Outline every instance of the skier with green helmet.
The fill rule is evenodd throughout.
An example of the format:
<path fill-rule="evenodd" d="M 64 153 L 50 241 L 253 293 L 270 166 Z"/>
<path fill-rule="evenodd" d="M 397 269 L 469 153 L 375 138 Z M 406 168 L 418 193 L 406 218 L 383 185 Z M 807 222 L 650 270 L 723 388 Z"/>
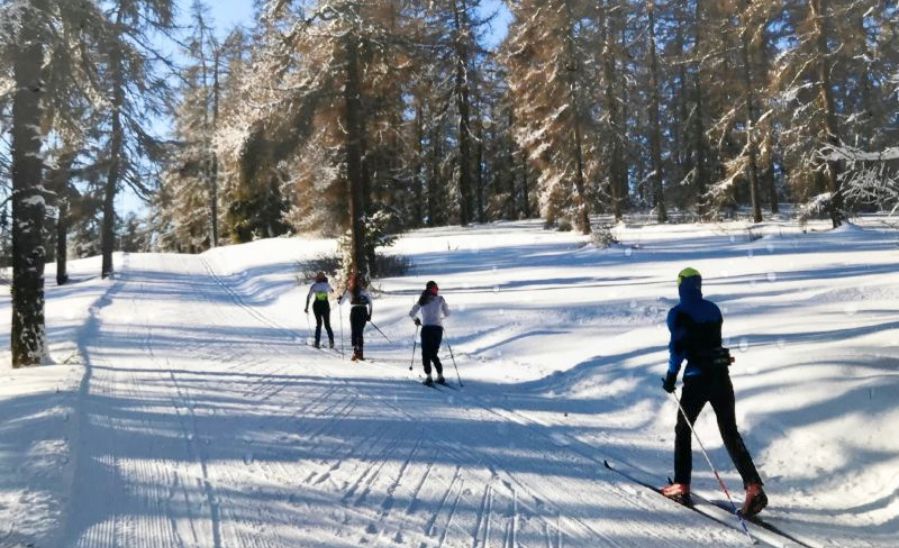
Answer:
<path fill-rule="evenodd" d="M 755 515 L 767 505 L 767 497 L 762 487 L 761 479 L 736 425 L 734 389 L 729 375 L 730 356 L 722 346 L 721 328 L 723 319 L 720 309 L 712 302 L 703 298 L 701 290 L 702 278 L 697 269 L 685 268 L 678 274 L 678 287 L 680 302 L 669 311 L 667 322 L 670 333 L 668 371 L 662 387 L 669 393 L 673 393 L 683 360 L 688 361 L 683 375 L 683 386 L 680 402 L 683 412 L 679 412 L 675 429 L 674 482 L 661 490 L 664 495 L 677 500 L 689 501 L 692 467 L 691 428 L 705 404 L 710 403 L 715 413 L 723 442 L 743 481 L 746 492 L 742 513 L 747 516 Z"/>

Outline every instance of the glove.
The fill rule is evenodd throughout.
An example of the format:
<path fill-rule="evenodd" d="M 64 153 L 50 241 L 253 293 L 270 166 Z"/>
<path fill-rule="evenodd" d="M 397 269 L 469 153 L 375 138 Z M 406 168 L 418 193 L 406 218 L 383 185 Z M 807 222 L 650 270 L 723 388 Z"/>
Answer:
<path fill-rule="evenodd" d="M 675 391 L 677 378 L 677 374 L 669 372 L 663 380 L 663 389 L 668 393 L 672 393 Z"/>
<path fill-rule="evenodd" d="M 309 310 L 308 312 L 308 308 L 304 310 L 304 313 L 308 314 Z"/>
<path fill-rule="evenodd" d="M 367 321 L 370 322 L 372 317 L 371 314 L 368 314 L 366 318 Z"/>
<path fill-rule="evenodd" d="M 417 326 L 421 326 L 421 322 L 419 318 L 415 318 L 414 320 L 414 324 Z"/>

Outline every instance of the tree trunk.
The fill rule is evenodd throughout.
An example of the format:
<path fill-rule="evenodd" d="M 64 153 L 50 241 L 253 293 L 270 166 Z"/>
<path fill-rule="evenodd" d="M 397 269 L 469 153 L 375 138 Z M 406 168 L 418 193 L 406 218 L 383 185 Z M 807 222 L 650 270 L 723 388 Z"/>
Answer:
<path fill-rule="evenodd" d="M 779 206 L 777 188 L 775 174 L 774 149 L 774 142 L 773 129 L 769 125 L 765 136 L 766 142 L 766 146 L 768 150 L 768 159 L 766 163 L 762 180 L 762 184 L 767 190 L 769 200 L 769 204 L 772 214 L 779 214 Z"/>
<path fill-rule="evenodd" d="M 672 125 L 672 157 L 674 161 L 675 173 L 671 176 L 671 181 L 681 182 L 689 169 L 690 161 L 685 153 L 686 147 L 686 136 L 688 132 L 688 111 L 687 90 L 688 86 L 687 79 L 686 64 L 681 62 L 677 68 L 677 82 L 678 88 L 676 92 L 677 110 L 678 116 Z M 676 11 L 677 17 L 674 44 L 674 49 L 680 57 L 685 56 L 685 43 L 684 30 L 686 25 L 685 6 L 679 3 Z"/>
<path fill-rule="evenodd" d="M 71 170 L 77 153 L 67 142 L 57 161 L 56 167 L 51 170 L 47 176 L 51 189 L 56 194 L 56 206 L 58 212 L 56 226 L 56 275 L 57 285 L 63 285 L 68 281 L 67 268 L 67 241 L 69 206 L 69 194 L 68 189 Z"/>
<path fill-rule="evenodd" d="M 348 32 L 345 38 L 346 70 L 346 79 L 344 89 L 346 128 L 346 166 L 350 195 L 349 212 L 350 216 L 352 243 L 351 263 L 353 272 L 364 275 L 368 274 L 364 242 L 364 223 L 365 211 L 364 196 L 365 188 L 363 163 L 361 86 L 359 70 L 359 46 L 354 32 Z"/>
<path fill-rule="evenodd" d="M 749 23 L 744 14 L 743 27 L 741 34 L 741 49 L 743 64 L 743 78 L 745 91 L 746 127 L 746 146 L 748 150 L 749 162 L 748 170 L 749 176 L 750 196 L 754 222 L 761 222 L 762 218 L 759 191 L 759 182 L 757 162 L 757 154 L 755 138 L 756 115 L 755 108 L 755 95 L 752 80 L 752 66 L 749 51 Z"/>
<path fill-rule="evenodd" d="M 210 145 L 208 148 L 208 153 L 211 158 L 210 175 L 209 173 L 210 185 L 210 197 L 211 243 L 212 247 L 217 247 L 219 239 L 218 214 L 218 161 L 217 154 L 214 148 Z M 219 61 L 220 53 L 217 49 L 214 53 L 213 78 L 212 124 L 211 129 L 213 133 L 216 131 L 219 112 L 219 97 L 220 93 L 219 70 Z"/>
<path fill-rule="evenodd" d="M 470 31 L 468 25 L 465 0 L 453 0 L 453 10 L 455 30 L 454 43 L 456 72 L 455 77 L 455 92 L 459 121 L 459 159 L 460 225 L 464 226 L 470 223 L 471 217 L 470 209 L 471 205 L 471 167 L 472 163 L 470 142 L 471 138 L 470 115 L 471 106 L 470 95 L 470 80 L 468 76 L 469 54 L 466 41 Z"/>
<path fill-rule="evenodd" d="M 108 278 L 114 270 L 112 257 L 115 245 L 115 200 L 121 174 L 121 166 L 124 144 L 124 130 L 121 119 L 125 98 L 124 79 L 121 54 L 118 48 L 114 47 L 110 53 L 110 68 L 112 80 L 111 131 L 109 154 L 110 165 L 104 189 L 103 216 L 101 230 L 101 247 L 102 261 L 101 274 L 102 278 Z M 121 6 L 116 17 L 116 31 L 121 28 L 123 18 Z"/>
<path fill-rule="evenodd" d="M 478 142 L 476 148 L 476 210 L 477 219 L 479 223 L 485 223 L 484 192 L 483 162 L 484 150 L 484 144 L 483 125 L 479 119 L 477 125 L 477 136 Z"/>
<path fill-rule="evenodd" d="M 508 104 L 508 123 L 507 150 L 507 169 L 509 198 L 506 202 L 505 207 L 505 218 L 512 221 L 516 216 L 516 179 L 515 174 L 516 170 L 515 163 L 515 142 L 513 134 L 514 122 L 514 108 Z"/>
<path fill-rule="evenodd" d="M 425 139 L 424 134 L 423 110 L 420 97 L 416 102 L 416 114 L 415 118 L 416 138 L 416 152 L 413 182 L 415 203 L 412 209 L 415 217 L 412 227 L 416 228 L 421 226 L 424 213 L 423 203 L 424 201 L 424 143 Z"/>
<path fill-rule="evenodd" d="M 817 76 L 819 88 L 819 97 L 824 114 L 823 118 L 827 144 L 834 147 L 839 146 L 840 141 L 837 126 L 835 106 L 830 76 L 830 67 L 828 61 L 829 49 L 827 45 L 827 32 L 824 22 L 824 12 L 822 8 L 822 0 L 809 0 L 809 7 L 815 30 L 817 53 Z M 839 227 L 843 220 L 843 200 L 839 181 L 840 169 L 839 162 L 828 160 L 825 166 L 825 175 L 831 196 L 829 207 L 833 228 Z"/>
<path fill-rule="evenodd" d="M 526 156 L 526 152 L 522 149 L 520 154 L 521 156 L 522 182 L 523 209 L 522 210 L 526 219 L 530 219 L 532 215 L 530 204 L 530 198 L 528 178 L 528 165 Z"/>
<path fill-rule="evenodd" d="M 695 30 L 693 51 L 696 61 L 696 66 L 694 78 L 694 89 L 696 106 L 693 121 L 693 130 L 695 161 L 694 169 L 696 170 L 695 183 L 696 192 L 700 196 L 705 193 L 709 183 L 708 177 L 707 160 L 708 154 L 705 141 L 705 127 L 703 110 L 704 104 L 702 86 L 702 67 L 701 58 L 702 44 L 701 40 L 702 18 L 702 2 L 696 1 L 694 18 Z"/>
<path fill-rule="evenodd" d="M 56 274 L 57 285 L 63 285 L 67 283 L 69 278 L 67 271 L 67 239 L 69 220 L 69 202 L 67 197 L 60 197 L 58 203 L 57 236 L 56 265 L 57 265 Z"/>
<path fill-rule="evenodd" d="M 603 15 L 603 41 L 604 45 L 603 66 L 605 85 L 605 99 L 608 112 L 608 137 L 611 141 L 608 163 L 609 169 L 609 188 L 612 201 L 612 209 L 616 221 L 620 221 L 623 216 L 623 199 L 622 194 L 626 188 L 627 184 L 621 181 L 622 173 L 626 178 L 626 170 L 622 170 L 623 158 L 618 122 L 619 117 L 618 104 L 619 99 L 615 92 L 616 75 L 612 44 L 614 33 L 612 28 L 610 3 L 606 3 Z"/>
<path fill-rule="evenodd" d="M 655 33 L 654 0 L 648 0 L 646 5 L 649 19 L 648 37 L 649 41 L 649 53 L 651 96 L 651 102 L 649 114 L 651 128 L 650 143 L 651 150 L 653 199 L 656 210 L 658 223 L 667 223 L 667 211 L 665 205 L 662 181 L 661 138 L 660 115 L 659 110 L 660 106 L 658 68 L 656 49 Z"/>
<path fill-rule="evenodd" d="M 42 138 L 40 132 L 42 115 L 41 96 L 43 92 L 42 67 L 44 50 L 42 40 L 44 33 L 41 27 L 42 15 L 32 14 L 24 17 L 18 42 L 13 48 L 15 91 L 12 110 L 12 248 L 12 315 L 11 338 L 12 368 L 39 365 L 45 354 L 44 275 L 45 251 L 42 232 L 46 209 L 42 183 L 43 166 L 41 156 Z M 45 13 L 46 7 L 42 0 L 33 0 L 28 7 L 38 13 Z"/>
<path fill-rule="evenodd" d="M 565 0 L 566 16 L 566 35 L 567 57 L 566 62 L 568 70 L 570 107 L 572 111 L 572 129 L 574 141 L 574 150 L 576 166 L 575 181 L 575 187 L 577 192 L 576 203 L 577 210 L 575 222 L 582 233 L 586 235 L 591 234 L 591 229 L 589 217 L 589 205 L 586 194 L 586 182 L 584 172 L 582 123 L 581 116 L 581 103 L 579 95 L 579 88 L 576 77 L 578 65 L 574 42 L 574 19 L 571 9 L 570 0 Z"/>
<path fill-rule="evenodd" d="M 764 138 L 765 148 L 767 152 L 764 159 L 760 186 L 766 189 L 769 200 L 769 204 L 772 214 L 777 214 L 779 211 L 779 207 L 775 175 L 775 159 L 774 149 L 776 141 L 773 134 L 774 130 L 772 122 L 769 122 L 764 125 L 765 131 Z M 766 79 L 766 76 L 771 69 L 771 64 L 769 52 L 769 46 L 771 38 L 770 32 L 765 29 L 763 31 L 763 41 L 760 47 L 759 51 L 761 58 L 760 64 L 762 79 Z"/>
<path fill-rule="evenodd" d="M 439 126 L 436 123 L 431 129 L 431 174 L 428 180 L 427 198 L 428 214 L 428 226 L 434 226 L 438 224 L 438 212 L 441 204 L 438 200 L 438 194 L 440 187 L 440 163 L 441 155 Z"/>

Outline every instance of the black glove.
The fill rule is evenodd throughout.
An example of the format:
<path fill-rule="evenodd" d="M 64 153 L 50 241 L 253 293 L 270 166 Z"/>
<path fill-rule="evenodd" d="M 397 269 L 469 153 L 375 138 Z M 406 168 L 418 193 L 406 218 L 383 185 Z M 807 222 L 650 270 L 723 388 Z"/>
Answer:
<path fill-rule="evenodd" d="M 421 322 L 419 318 L 415 318 L 414 320 L 414 324 L 417 326 L 421 326 Z"/>
<path fill-rule="evenodd" d="M 371 314 L 368 314 L 366 318 L 367 321 L 370 322 L 372 317 Z"/>
<path fill-rule="evenodd" d="M 304 311 L 304 313 L 308 314 L 309 310 L 308 312 L 308 308 L 307 307 Z"/>
<path fill-rule="evenodd" d="M 663 380 L 663 389 L 668 393 L 673 393 L 676 388 L 677 374 L 669 372 Z"/>

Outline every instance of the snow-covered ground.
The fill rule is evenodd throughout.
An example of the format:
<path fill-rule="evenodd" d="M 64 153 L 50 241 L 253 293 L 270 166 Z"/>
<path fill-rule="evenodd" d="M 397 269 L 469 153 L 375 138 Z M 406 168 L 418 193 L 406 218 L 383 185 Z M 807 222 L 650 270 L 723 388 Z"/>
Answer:
<path fill-rule="evenodd" d="M 401 238 L 392 252 L 413 258 L 409 275 L 377 281 L 374 321 L 393 342 L 368 328 L 365 365 L 307 346 L 308 328 L 302 308 L 308 286 L 296 285 L 302 262 L 333 250 L 334 241 L 292 238 L 220 248 L 199 256 L 117 254 L 117 278 L 100 281 L 96 259 L 73 262 L 73 285 L 48 287 L 48 330 L 54 366 L 0 372 L 0 546 L 560 546 L 740 545 L 742 534 L 661 498 L 603 467 L 604 458 L 662 484 L 670 472 L 676 407 L 659 386 L 666 364 L 665 312 L 677 301 L 674 279 L 681 268 L 690 265 L 703 272 L 705 293 L 723 308 L 725 335 L 738 360 L 732 368 L 739 426 L 767 484 L 771 505 L 762 515 L 812 545 L 895 546 L 899 523 L 899 233 L 869 224 L 832 230 L 773 223 L 616 227 L 621 245 L 598 251 L 577 234 L 543 231 L 537 221 L 416 231 Z M 415 330 L 406 313 L 427 280 L 437 280 L 453 311 L 446 330 L 465 388 L 433 390 L 417 384 L 422 366 L 409 373 Z M 741 496 L 739 479 L 722 446 L 711 410 L 704 411 L 697 428 L 732 491 Z M 694 489 L 717 499 L 715 481 L 698 452 L 694 457 Z M 10 307 L 7 295 L 0 304 L 0 330 L 8 338 Z M 443 348 L 448 380 L 457 381 L 447 347 Z"/>

